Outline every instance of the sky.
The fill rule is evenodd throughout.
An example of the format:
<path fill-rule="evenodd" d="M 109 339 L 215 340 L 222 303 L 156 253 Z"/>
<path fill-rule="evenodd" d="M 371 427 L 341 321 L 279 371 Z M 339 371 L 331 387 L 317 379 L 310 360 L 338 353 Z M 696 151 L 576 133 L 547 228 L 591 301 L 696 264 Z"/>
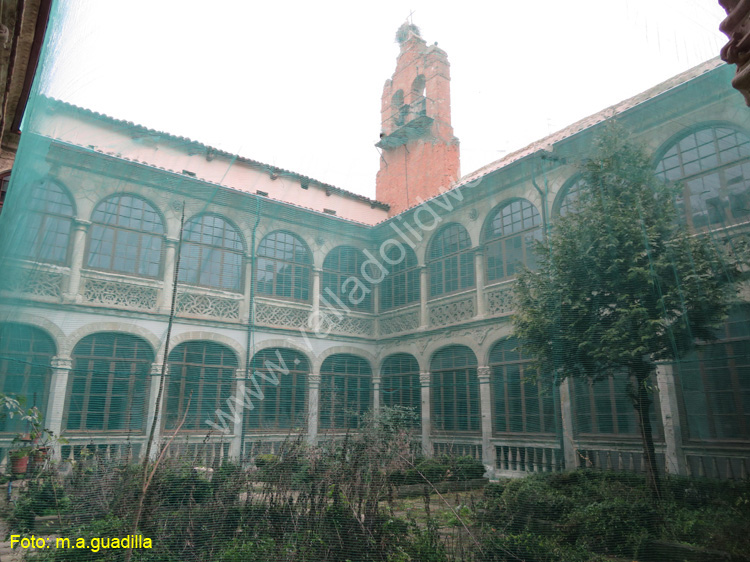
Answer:
<path fill-rule="evenodd" d="M 369 197 L 375 197 L 375 178 L 379 163 L 380 101 L 385 80 L 393 74 L 399 49 L 394 37 L 397 29 L 409 16 L 429 45 L 435 42 L 447 52 L 451 68 L 452 126 L 461 143 L 461 174 L 465 175 L 574 122 L 629 97 L 717 55 L 727 39 L 717 28 L 726 15 L 716 0 L 577 0 L 493 1 L 381 0 L 377 2 L 261 2 L 254 0 L 60 0 L 62 29 L 50 51 L 51 69 L 44 93 L 74 104 L 299 173 Z"/>

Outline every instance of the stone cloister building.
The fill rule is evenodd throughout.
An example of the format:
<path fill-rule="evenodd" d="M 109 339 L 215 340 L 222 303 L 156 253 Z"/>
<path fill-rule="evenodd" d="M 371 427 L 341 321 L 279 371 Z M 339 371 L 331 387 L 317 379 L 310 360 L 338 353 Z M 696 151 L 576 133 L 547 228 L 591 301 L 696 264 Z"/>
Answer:
<path fill-rule="evenodd" d="M 414 409 L 413 436 L 425 454 L 467 454 L 481 459 L 493 474 L 515 474 L 590 466 L 639 470 L 642 453 L 635 418 L 622 381 L 564 382 L 550 390 L 523 380 L 529 363 L 513 336 L 511 289 L 520 264 L 533 265 L 532 243 L 575 204 L 579 164 L 608 119 L 616 119 L 651 151 L 655 175 L 684 185 L 683 207 L 688 227 L 726 241 L 744 234 L 750 213 L 750 115 L 731 85 L 731 69 L 713 60 L 460 178 L 457 142 L 450 127 L 446 54 L 412 33 L 402 42 L 399 71 L 384 89 L 378 200 L 371 200 L 305 176 L 50 99 L 38 99 L 20 150 L 1 221 L 5 272 L 0 285 L 0 381 L 3 391 L 23 394 L 44 411 L 47 428 L 67 438 L 60 455 L 72 459 L 87 447 L 104 455 L 142 454 L 155 416 L 157 437 L 163 440 L 179 428 L 171 450 L 213 462 L 276 450 L 288 436 L 302 432 L 311 443 L 356 431 L 363 413 L 394 405 Z M 671 473 L 741 478 L 750 470 L 750 340 L 746 309 L 738 302 L 720 342 L 703 348 L 681 366 L 662 365 L 655 382 L 655 435 L 660 464 Z M 5 452 L 18 426 L 7 420 L 0 441 Z M 156 401 L 165 376 L 162 404 Z"/>

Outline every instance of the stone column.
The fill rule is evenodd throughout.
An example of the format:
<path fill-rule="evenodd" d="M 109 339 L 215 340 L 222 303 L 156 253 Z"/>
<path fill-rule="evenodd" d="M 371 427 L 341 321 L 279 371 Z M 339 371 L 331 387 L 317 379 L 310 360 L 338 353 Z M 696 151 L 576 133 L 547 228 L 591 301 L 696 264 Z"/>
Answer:
<path fill-rule="evenodd" d="M 321 324 L 320 319 L 320 279 L 321 269 L 315 267 L 313 270 L 312 297 L 312 312 L 311 310 L 312 325 L 308 327 L 318 333 Z"/>
<path fill-rule="evenodd" d="M 572 381 L 568 378 L 561 382 L 559 389 L 562 430 L 562 441 L 564 464 L 564 470 L 574 470 L 578 467 L 577 456 L 577 450 L 575 445 L 574 436 L 573 413 L 571 400 L 572 392 Z"/>
<path fill-rule="evenodd" d="M 72 302 L 80 301 L 79 292 L 80 292 L 81 270 L 83 266 L 85 254 L 87 233 L 92 222 L 85 220 L 75 219 L 73 229 L 73 241 L 70 265 L 70 275 L 68 280 L 67 289 L 64 295 L 65 300 Z"/>
<path fill-rule="evenodd" d="M 374 314 L 373 325 L 373 336 L 377 338 L 380 332 L 379 325 L 380 299 L 380 284 L 373 284 L 372 289 L 373 289 L 372 296 L 372 309 Z"/>
<path fill-rule="evenodd" d="M 476 318 L 484 318 L 486 315 L 486 306 L 484 292 L 485 283 L 484 262 L 484 255 L 483 248 L 479 248 L 475 250 L 475 272 L 476 294 Z"/>
<path fill-rule="evenodd" d="M 492 433 L 492 402 L 490 381 L 491 375 L 491 370 L 489 366 L 480 366 L 478 369 L 478 375 L 480 395 L 481 413 L 482 447 L 482 461 L 490 473 L 494 472 L 496 465 L 496 457 L 494 449 L 491 443 Z"/>
<path fill-rule="evenodd" d="M 419 376 L 421 389 L 421 417 L 422 439 L 422 451 L 424 456 L 429 457 L 433 457 L 433 449 L 431 439 L 431 419 L 430 415 L 431 405 L 430 385 L 431 377 L 429 370 L 428 372 L 421 372 Z"/>
<path fill-rule="evenodd" d="M 381 407 L 381 398 L 380 391 L 381 377 L 378 371 L 373 373 L 372 379 L 373 401 L 373 411 L 377 417 Z"/>
<path fill-rule="evenodd" d="M 242 446 L 242 439 L 244 430 L 245 408 L 246 380 L 247 380 L 245 368 L 237 368 L 235 371 L 235 415 L 233 419 L 233 432 L 229 450 L 229 457 L 235 461 L 239 461 L 243 455 Z M 230 415 L 229 404 L 225 403 L 220 406 L 227 409 L 227 414 Z"/>
<path fill-rule="evenodd" d="M 168 237 L 165 241 L 164 266 L 162 280 L 162 291 L 161 289 L 158 305 L 158 312 L 161 314 L 169 314 L 171 309 L 172 294 L 174 283 L 174 277 L 176 265 L 176 250 L 179 240 Z"/>
<path fill-rule="evenodd" d="M 679 404 L 672 365 L 666 364 L 658 364 L 656 373 L 657 385 L 659 391 L 658 395 L 661 411 L 665 442 L 665 461 L 667 474 L 687 475 L 687 463 L 683 448 L 682 429 L 679 412 Z"/>
<path fill-rule="evenodd" d="M 429 283 L 427 266 L 420 266 L 420 328 L 424 329 L 428 328 L 429 324 L 428 306 L 427 305 L 429 293 Z"/>
<path fill-rule="evenodd" d="M 318 429 L 319 409 L 320 390 L 321 374 L 310 373 L 307 377 L 308 387 L 308 443 L 314 445 L 317 440 Z"/>
<path fill-rule="evenodd" d="M 156 422 L 152 445 L 150 453 L 150 460 L 155 460 L 158 456 L 160 448 L 162 413 L 163 407 L 157 409 L 157 400 L 159 389 L 161 382 L 162 363 L 158 362 L 152 364 L 150 374 L 150 386 L 149 399 L 147 413 L 147 424 L 145 430 L 145 435 L 144 444 L 140 455 L 145 455 L 149 437 L 154 418 L 156 416 Z M 168 365 L 165 371 L 166 378 L 161 398 L 162 405 L 163 404 L 167 389 L 168 379 Z"/>
<path fill-rule="evenodd" d="M 251 256 L 247 255 L 245 258 L 245 269 L 243 295 L 243 298 L 240 305 L 239 316 L 239 321 L 244 324 L 249 322 L 250 308 L 253 303 L 251 303 L 252 285 L 254 281 L 254 273 L 253 269 L 254 265 Z"/>
<path fill-rule="evenodd" d="M 50 389 L 45 418 L 45 428 L 57 437 L 62 433 L 62 422 L 67 392 L 69 374 L 72 368 L 72 358 L 56 356 L 52 358 L 51 365 L 52 370 L 50 384 Z M 61 457 L 60 445 L 58 442 L 53 449 L 53 458 L 59 461 Z"/>

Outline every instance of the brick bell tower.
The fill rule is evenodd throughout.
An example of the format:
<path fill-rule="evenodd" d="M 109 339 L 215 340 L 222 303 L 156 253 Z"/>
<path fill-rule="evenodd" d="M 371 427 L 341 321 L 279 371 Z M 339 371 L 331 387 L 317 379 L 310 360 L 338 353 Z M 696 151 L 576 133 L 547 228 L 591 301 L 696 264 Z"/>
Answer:
<path fill-rule="evenodd" d="M 382 99 L 380 140 L 376 145 L 381 151 L 380 168 L 376 180 L 376 200 L 389 204 L 391 217 L 419 203 L 418 198 L 425 200 L 448 188 L 459 176 L 459 141 L 453 134 L 450 113 L 450 75 L 447 54 L 435 45 L 427 46 L 416 26 L 407 22 L 400 27 L 397 33 L 400 50 L 394 75 L 385 83 Z"/>

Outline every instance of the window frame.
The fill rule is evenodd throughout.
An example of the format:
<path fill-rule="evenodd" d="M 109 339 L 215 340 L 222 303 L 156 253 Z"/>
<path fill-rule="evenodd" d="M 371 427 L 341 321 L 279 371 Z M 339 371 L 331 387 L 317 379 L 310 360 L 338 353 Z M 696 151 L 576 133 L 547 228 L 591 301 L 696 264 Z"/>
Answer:
<path fill-rule="evenodd" d="M 475 261 L 475 250 L 472 246 L 471 237 L 467 229 L 460 224 L 453 222 L 441 228 L 430 241 L 427 252 L 428 259 L 427 264 L 429 281 L 428 298 L 435 299 L 473 289 L 476 287 Z M 450 269 L 447 265 L 451 260 L 455 260 L 455 269 L 457 273 L 455 280 L 455 288 L 447 289 L 447 274 Z M 455 230 L 457 238 L 457 249 L 446 252 L 445 248 L 444 237 L 449 236 L 450 230 Z M 437 244 L 443 244 L 443 249 L 438 253 Z M 440 278 L 439 289 L 435 282 L 436 276 Z M 470 282 L 464 280 L 470 278 Z"/>
<path fill-rule="evenodd" d="M 236 225 L 223 215 L 212 213 L 201 213 L 193 217 L 184 224 L 180 261 L 181 265 L 178 275 L 178 281 L 187 285 L 235 293 L 244 293 L 245 275 L 245 243 L 242 232 Z M 223 222 L 222 232 L 223 245 L 216 245 L 188 240 L 186 236 L 189 226 L 198 220 L 203 221 L 208 218 L 218 219 Z M 203 266 L 206 262 L 212 263 L 213 252 L 218 252 L 220 257 L 218 276 L 220 280 L 219 285 L 203 281 L 203 274 L 212 274 L 211 270 L 204 270 Z M 227 287 L 224 283 L 225 277 L 224 268 L 236 266 L 237 271 L 236 280 L 236 286 Z M 240 249 L 232 248 L 226 240 L 228 232 L 233 232 L 236 236 L 236 244 Z M 198 265 L 194 271 L 186 266 L 188 260 L 196 260 Z M 226 256 L 236 256 L 237 264 L 227 264 Z M 204 223 L 201 221 L 201 229 L 197 236 L 201 237 L 206 236 Z M 197 256 L 188 255 L 189 248 L 196 248 L 198 252 Z"/>
<path fill-rule="evenodd" d="M 112 434 L 144 433 L 146 428 L 150 373 L 155 359 L 155 354 L 150 344 L 141 337 L 123 332 L 97 332 L 86 336 L 77 343 L 71 355 L 72 362 L 65 402 L 65 431 L 71 433 L 89 433 L 94 432 Z M 129 415 L 140 406 L 137 416 L 140 420 L 140 424 L 136 426 L 126 423 L 124 428 L 109 429 L 112 422 L 112 399 L 119 395 L 112 392 L 112 388 L 118 380 L 127 379 L 128 390 L 123 411 Z M 95 402 L 96 396 L 104 396 L 104 405 L 102 409 L 102 427 L 87 427 L 88 419 L 94 411 L 89 407 L 93 397 Z M 97 369 L 95 362 L 106 362 L 106 392 L 91 395 L 91 391 L 95 375 L 105 373 L 105 369 Z M 94 351 L 99 346 L 106 346 L 108 337 L 113 339 L 112 348 L 109 355 L 103 355 Z M 132 347 L 136 356 L 124 357 L 118 356 L 118 350 Z M 129 361 L 129 372 L 125 378 L 117 372 L 118 364 L 126 365 Z M 82 396 L 80 411 L 70 411 L 77 396 Z M 80 422 L 78 428 L 70 428 L 71 418 L 80 414 Z M 81 345 L 90 346 L 91 352 L 87 355 L 77 351 Z M 84 388 L 82 393 L 76 392 L 77 380 L 83 380 Z M 86 367 L 81 366 L 80 361 L 85 361 Z"/>
<path fill-rule="evenodd" d="M 260 370 L 264 375 L 270 371 L 264 367 L 269 359 L 275 365 L 283 366 L 276 355 L 277 350 L 281 355 L 288 372 L 281 373 L 272 367 L 268 379 L 261 376 L 255 377 L 254 381 L 245 381 L 246 388 L 256 389 L 258 386 L 264 397 L 262 400 L 253 400 L 254 407 L 250 412 L 245 414 L 244 430 L 252 433 L 283 430 L 285 431 L 307 426 L 308 400 L 308 376 L 310 372 L 310 364 L 308 358 L 301 352 L 290 348 L 274 347 L 259 350 L 253 358 L 251 364 L 251 374 Z M 282 409 L 285 404 L 289 404 L 289 409 L 292 415 L 288 416 L 291 421 L 287 426 L 278 422 L 283 414 Z M 272 418 L 275 422 L 270 425 L 265 424 L 267 411 L 273 409 Z M 290 389 L 291 400 L 285 400 L 283 389 Z M 273 380 L 274 376 L 280 382 L 277 386 L 267 379 Z M 264 423 L 253 424 L 256 417 Z"/>
<path fill-rule="evenodd" d="M 492 403 L 493 435 L 516 435 L 553 436 L 557 430 L 555 417 L 554 398 L 551 392 L 547 394 L 540 377 L 535 383 L 524 381 L 524 375 L 533 359 L 520 348 L 517 338 L 511 337 L 494 343 L 489 354 L 490 380 Z M 518 390 L 518 404 L 514 405 L 510 387 L 517 381 L 512 379 L 509 371 L 518 366 L 517 386 Z M 536 410 L 538 418 L 538 429 L 529 428 L 530 423 L 529 404 L 536 401 Z M 504 403 L 503 414 L 505 430 L 499 427 L 500 415 L 497 407 L 500 402 Z M 513 429 L 513 417 L 521 420 L 521 430 Z M 520 411 L 514 411 L 520 407 Z"/>
<path fill-rule="evenodd" d="M 447 434 L 470 435 L 481 435 L 481 408 L 477 358 L 471 349 L 462 345 L 450 345 L 437 350 L 433 355 L 430 362 L 431 427 L 436 431 Z M 457 351 L 461 353 L 460 359 L 464 359 L 467 364 L 436 367 L 436 361 L 444 362 L 443 356 L 450 357 L 455 364 L 458 356 L 454 353 L 449 355 L 450 351 Z M 462 388 L 468 389 L 463 397 L 455 391 Z M 447 387 L 454 389 L 449 397 L 445 397 Z M 465 430 L 460 427 L 459 420 L 467 421 Z M 461 411 L 461 402 L 465 403 L 465 411 Z M 448 416 L 453 415 L 453 421 L 449 424 Z M 446 408 L 447 403 L 451 403 L 451 408 Z"/>
<path fill-rule="evenodd" d="M 346 431 L 360 429 L 362 420 L 360 416 L 372 408 L 373 399 L 372 376 L 372 368 L 367 360 L 359 356 L 348 353 L 338 353 L 327 357 L 321 365 L 320 376 L 318 421 L 320 429 L 332 431 Z M 350 363 L 356 363 L 356 372 L 336 370 L 336 361 L 344 361 L 347 367 Z M 350 384 L 357 382 L 353 390 L 357 397 L 353 404 L 350 398 L 352 390 Z M 344 382 L 344 389 L 337 388 L 337 382 Z M 340 418 L 342 423 L 336 423 Z M 352 413 L 352 404 L 354 408 L 354 413 Z"/>
<path fill-rule="evenodd" d="M 166 237 L 165 223 L 163 217 L 157 208 L 147 199 L 131 193 L 123 193 L 109 196 L 99 202 L 92 211 L 91 220 L 86 239 L 85 258 L 84 262 L 87 269 L 111 273 L 136 276 L 153 279 L 159 279 L 163 276 L 164 256 Z M 160 221 L 161 233 L 151 232 L 95 220 L 95 216 L 98 211 L 102 212 L 106 217 L 107 213 L 99 208 L 115 199 L 122 199 L 129 198 L 141 201 L 148 206 Z M 117 261 L 122 262 L 122 256 L 117 256 L 117 248 L 121 247 L 116 240 L 125 233 L 135 233 L 138 237 L 138 242 L 136 246 L 137 256 L 134 262 L 135 270 L 115 269 L 112 265 Z M 101 227 L 103 231 L 110 230 L 114 233 L 111 243 L 113 250 L 110 254 L 106 252 L 102 254 L 105 258 L 109 258 L 110 263 L 109 267 L 102 267 L 90 264 L 96 254 L 92 254 L 92 248 L 95 242 L 94 233 L 96 227 Z M 141 272 L 142 266 L 146 264 L 153 264 L 153 261 L 142 261 L 147 251 L 144 247 L 144 241 L 146 237 L 159 240 L 159 247 L 158 251 L 159 257 L 156 274 L 151 275 Z M 117 220 L 123 215 L 111 215 Z M 117 208 L 121 208 L 120 200 Z M 100 239 L 97 243 L 102 243 Z"/>
<path fill-rule="evenodd" d="M 259 245 L 255 258 L 255 263 L 253 269 L 256 294 L 298 302 L 311 302 L 313 290 L 312 282 L 313 264 L 312 254 L 308 246 L 299 236 L 284 230 L 276 230 L 264 236 Z M 268 256 L 263 254 L 264 243 L 272 237 L 281 234 L 292 238 L 293 249 L 292 255 L 297 256 L 296 250 L 298 246 L 304 250 L 306 255 L 307 261 L 287 260 L 273 256 Z M 279 267 L 291 267 L 291 285 L 288 296 L 279 290 Z M 264 259 L 274 265 L 271 282 L 260 281 L 261 263 Z M 272 287 L 270 292 L 266 291 L 261 287 L 261 283 L 265 284 L 270 283 Z M 305 291 L 308 297 L 304 298 L 294 296 L 298 290 L 301 294 Z M 278 245 L 284 243 L 274 239 L 274 251 L 278 251 Z M 298 286 L 298 270 L 302 270 L 302 276 Z"/>
<path fill-rule="evenodd" d="M 328 252 L 324 260 L 321 272 L 320 287 L 320 296 L 333 306 L 337 305 L 336 299 L 325 293 L 325 289 L 329 288 L 334 294 L 347 307 L 357 312 L 372 313 L 374 309 L 373 304 L 373 285 L 363 277 L 361 271 L 362 267 L 367 260 L 361 249 L 348 245 L 339 245 Z M 368 291 L 361 303 L 353 303 L 348 298 L 348 294 L 342 292 L 342 286 L 347 279 L 355 277 Z M 341 254 L 345 251 L 356 257 L 354 273 L 341 271 Z M 336 257 L 339 269 L 332 269 L 331 264 L 332 256 Z M 330 281 L 333 277 L 338 281 L 333 286 Z"/>
<path fill-rule="evenodd" d="M 750 220 L 750 154 L 742 156 L 740 152 L 743 146 L 746 152 L 750 152 L 750 135 L 745 131 L 727 123 L 706 123 L 681 132 L 666 142 L 654 164 L 654 174 L 663 181 L 675 184 L 680 182 L 684 187 L 676 202 L 680 221 L 693 231 L 700 232 L 724 228 Z M 698 199 L 704 202 L 703 211 L 693 212 L 690 187 L 690 183 L 700 181 L 705 185 L 705 180 L 712 177 L 718 182 L 716 193 L 718 206 L 706 204 L 710 199 L 703 200 L 702 195 L 708 191 L 700 192 Z M 726 176 L 727 171 L 738 167 L 747 167 L 747 177 L 737 176 L 745 179 L 746 189 L 738 193 L 747 206 L 746 213 L 735 217 L 733 212 L 732 196 L 733 192 L 729 186 L 743 181 L 736 182 Z M 724 149 L 719 146 L 720 142 L 729 135 L 744 137 L 744 141 Z M 709 130 L 712 137 L 710 143 L 698 145 L 698 135 Z M 732 160 L 721 161 L 721 155 L 730 150 L 737 150 L 738 157 Z M 712 221 L 711 216 L 711 208 L 720 210 L 723 216 L 721 221 Z M 697 159 L 685 162 L 684 153 L 696 150 Z M 665 161 L 669 158 L 676 158 L 678 164 L 668 169 Z M 702 161 L 711 157 L 715 158 L 715 162 L 702 169 Z M 685 142 L 692 137 L 695 141 L 695 146 L 681 147 L 681 143 Z M 698 216 L 705 217 L 706 223 L 696 226 L 694 218 Z M 700 154 L 700 148 L 712 144 L 714 150 Z M 679 177 L 669 179 L 669 171 L 680 170 Z M 700 169 L 686 173 L 685 166 L 696 165 Z M 719 138 L 717 132 L 721 130 L 729 131 L 724 137 Z"/>
<path fill-rule="evenodd" d="M 227 400 L 234 395 L 236 371 L 239 366 L 237 354 L 229 347 L 221 343 L 205 340 L 188 340 L 177 345 L 170 351 L 168 360 L 169 378 L 164 388 L 163 410 L 161 423 L 164 430 L 169 431 L 176 430 L 185 414 L 185 407 L 189 405 L 190 409 L 179 432 L 192 433 L 207 432 L 204 423 L 207 419 L 214 420 L 216 409 L 221 410 L 227 408 Z M 186 386 L 197 383 L 198 387 L 198 397 L 186 391 Z M 208 354 L 220 357 L 222 363 L 207 363 L 205 358 Z M 215 396 L 205 397 L 204 390 L 208 387 L 216 389 Z M 216 377 L 210 379 L 206 377 L 206 371 L 220 371 Z M 189 356 L 201 355 L 202 362 L 191 361 Z M 177 402 L 176 408 L 172 402 L 176 395 Z M 190 416 L 193 411 L 198 415 Z M 198 376 L 193 376 L 197 370 Z M 173 392 L 176 387 L 178 392 Z"/>
<path fill-rule="evenodd" d="M 541 239 L 543 235 L 543 219 L 536 206 L 527 199 L 518 197 L 506 200 L 495 208 L 488 216 L 483 227 L 484 274 L 486 284 L 497 283 L 515 278 L 518 271 L 519 265 L 534 268 L 533 239 Z M 510 224 L 506 227 L 513 229 L 515 211 L 511 208 L 517 204 L 521 205 L 518 211 L 520 215 L 521 229 L 505 233 L 506 226 L 503 220 L 503 213 L 504 209 L 510 209 Z M 517 239 L 522 257 L 521 261 L 509 261 L 507 258 L 509 254 L 508 245 Z M 522 226 L 526 220 L 524 213 L 531 209 L 531 218 L 532 225 L 528 227 Z M 502 275 L 494 274 L 500 267 L 491 265 L 494 260 L 501 260 Z M 498 219 L 500 223 L 500 235 L 493 225 Z M 513 272 L 509 273 L 510 266 L 514 268 Z"/>

